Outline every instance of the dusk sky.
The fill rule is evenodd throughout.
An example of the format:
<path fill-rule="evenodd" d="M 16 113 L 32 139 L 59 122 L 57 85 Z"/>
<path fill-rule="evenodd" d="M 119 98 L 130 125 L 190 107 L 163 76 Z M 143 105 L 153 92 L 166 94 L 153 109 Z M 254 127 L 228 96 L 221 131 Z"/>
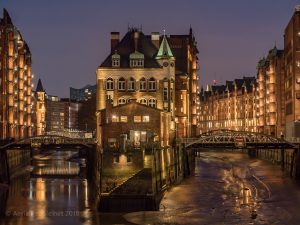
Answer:
<path fill-rule="evenodd" d="M 205 85 L 215 79 L 221 84 L 227 79 L 232 79 L 244 76 L 256 76 L 256 64 L 260 58 L 266 55 L 268 50 L 276 44 L 278 48 L 283 48 L 283 37 L 284 29 L 292 15 L 295 7 L 300 1 L 292 0 L 253 0 L 249 1 L 233 0 L 197 0 L 191 1 L 167 0 L 163 1 L 153 0 L 149 1 L 135 0 L 116 0 L 112 1 L 92 0 L 0 0 L 1 8 L 5 7 L 11 15 L 13 22 L 19 29 L 23 37 L 31 49 L 33 62 L 33 72 L 36 78 L 41 78 L 47 93 L 61 97 L 69 97 L 69 87 L 81 88 L 87 84 L 96 84 L 95 70 L 110 52 L 110 31 L 119 31 L 122 38 L 127 31 L 128 25 L 138 27 L 142 26 L 142 30 L 146 34 L 156 31 L 163 33 L 164 28 L 167 35 L 174 34 L 187 34 L 191 24 L 198 44 L 199 54 L 199 64 L 201 69 L 198 73 L 201 78 L 201 84 Z"/>

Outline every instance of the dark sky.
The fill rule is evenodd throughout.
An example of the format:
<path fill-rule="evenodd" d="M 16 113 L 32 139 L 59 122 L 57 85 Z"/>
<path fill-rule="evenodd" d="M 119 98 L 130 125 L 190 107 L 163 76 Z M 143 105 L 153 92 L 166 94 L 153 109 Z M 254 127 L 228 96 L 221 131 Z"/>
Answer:
<path fill-rule="evenodd" d="M 105 59 L 110 49 L 110 31 L 119 31 L 122 37 L 127 30 L 128 24 L 143 27 L 143 32 L 147 34 L 153 31 L 162 32 L 165 28 L 167 34 L 187 34 L 191 23 L 198 43 L 201 84 L 205 85 L 216 78 L 220 84 L 226 80 L 256 74 L 256 65 L 259 59 L 266 54 L 268 50 L 274 46 L 276 41 L 278 49 L 283 47 L 283 35 L 284 29 L 293 13 L 295 5 L 300 4 L 299 0 L 193 0 L 110 0 L 0 0 L 0 6 L 7 8 L 15 25 L 20 29 L 22 35 L 29 45 L 33 56 L 33 71 L 36 78 L 41 78 L 47 93 L 64 97 L 69 97 L 69 86 L 80 88 L 87 84 L 94 84 L 96 79 L 95 72 L 98 65 Z"/>

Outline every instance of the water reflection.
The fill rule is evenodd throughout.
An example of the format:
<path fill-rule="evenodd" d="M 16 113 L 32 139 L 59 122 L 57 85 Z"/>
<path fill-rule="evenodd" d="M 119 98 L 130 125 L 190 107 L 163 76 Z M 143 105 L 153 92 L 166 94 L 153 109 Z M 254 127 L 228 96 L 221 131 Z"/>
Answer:
<path fill-rule="evenodd" d="M 6 221 L 2 221 L 0 224 L 61 224 L 69 224 L 70 220 L 74 224 L 90 224 L 89 222 L 85 223 L 85 220 L 89 220 L 89 207 L 88 184 L 87 180 L 79 177 L 72 179 L 60 179 L 58 175 L 74 175 L 76 170 L 76 176 L 79 172 L 79 163 L 66 161 L 77 152 L 58 152 L 54 151 L 49 153 L 38 155 L 35 159 L 33 163 L 34 168 L 32 172 L 34 176 L 38 175 L 41 177 L 31 177 L 28 173 L 12 181 L 10 187 L 10 193 L 8 201 L 7 216 Z M 49 177 L 46 175 L 54 175 L 53 177 Z"/>

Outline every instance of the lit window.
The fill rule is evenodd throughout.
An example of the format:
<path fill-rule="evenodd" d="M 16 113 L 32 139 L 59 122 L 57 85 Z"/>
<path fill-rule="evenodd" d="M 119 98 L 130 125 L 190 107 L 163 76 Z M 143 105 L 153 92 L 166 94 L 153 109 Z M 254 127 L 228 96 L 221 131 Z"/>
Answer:
<path fill-rule="evenodd" d="M 126 123 L 128 120 L 127 121 L 127 116 L 120 116 L 120 122 L 122 122 Z"/>
<path fill-rule="evenodd" d="M 131 77 L 128 82 L 128 91 L 134 91 L 135 89 L 135 80 Z"/>
<path fill-rule="evenodd" d="M 164 87 L 163 92 L 163 101 L 168 101 L 168 88 L 166 87 Z"/>
<path fill-rule="evenodd" d="M 119 122 L 119 117 L 115 115 L 112 115 L 112 122 Z"/>
<path fill-rule="evenodd" d="M 148 116 L 143 116 L 143 122 L 149 122 L 150 121 L 150 117 Z"/>
<path fill-rule="evenodd" d="M 145 78 L 141 78 L 140 81 L 140 91 L 146 91 L 146 79 Z"/>
<path fill-rule="evenodd" d="M 125 79 L 122 77 L 121 77 L 118 82 L 118 90 L 124 91 L 125 89 Z"/>
<path fill-rule="evenodd" d="M 142 120 L 141 116 L 134 116 L 134 122 L 136 123 L 140 123 Z"/>
<path fill-rule="evenodd" d="M 148 104 L 150 107 L 156 108 L 156 100 L 154 99 L 149 99 Z"/>
<path fill-rule="evenodd" d="M 156 80 L 154 78 L 150 78 L 148 82 L 148 87 L 149 91 L 155 91 L 156 89 Z"/>
<path fill-rule="evenodd" d="M 113 90 L 114 88 L 113 79 L 112 78 L 108 78 L 106 82 L 106 90 Z"/>

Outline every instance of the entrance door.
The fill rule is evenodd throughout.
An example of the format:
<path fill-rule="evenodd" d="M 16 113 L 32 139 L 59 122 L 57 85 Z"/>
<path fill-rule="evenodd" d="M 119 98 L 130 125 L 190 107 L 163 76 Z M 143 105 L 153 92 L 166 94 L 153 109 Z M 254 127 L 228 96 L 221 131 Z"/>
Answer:
<path fill-rule="evenodd" d="M 141 132 L 139 131 L 135 131 L 134 134 L 134 145 L 136 146 L 140 146 L 141 136 Z"/>

